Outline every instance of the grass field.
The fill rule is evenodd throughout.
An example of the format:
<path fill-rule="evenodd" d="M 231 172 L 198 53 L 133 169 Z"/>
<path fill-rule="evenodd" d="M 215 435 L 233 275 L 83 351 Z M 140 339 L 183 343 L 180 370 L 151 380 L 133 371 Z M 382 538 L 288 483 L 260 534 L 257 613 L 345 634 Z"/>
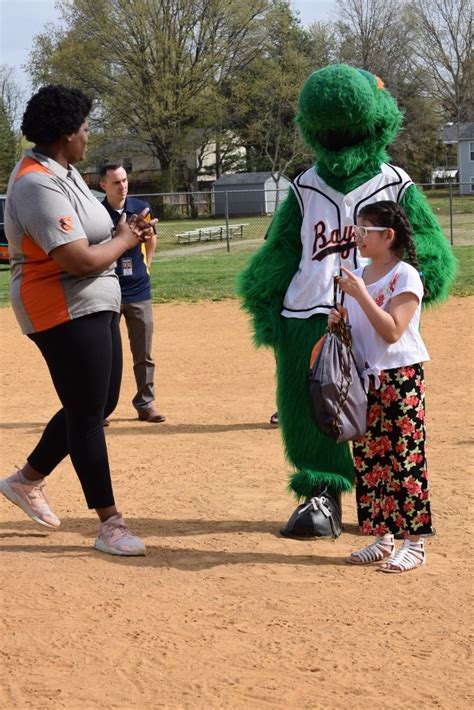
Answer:
<path fill-rule="evenodd" d="M 427 190 L 424 193 L 446 236 L 450 240 L 456 245 L 473 244 L 474 238 L 474 196 L 460 196 L 454 191 L 451 196 L 452 208 L 450 217 L 450 196 L 447 189 Z M 198 219 L 180 219 L 161 221 L 159 225 L 159 251 L 165 251 L 186 246 L 184 242 L 178 243 L 177 233 L 183 232 L 201 227 L 222 225 L 226 223 L 223 217 L 202 216 Z M 271 222 L 271 215 L 263 215 L 259 216 L 248 216 L 230 219 L 228 224 L 246 223 L 243 232 L 243 241 L 263 238 Z M 237 238 L 234 242 L 239 243 L 241 239 Z"/>
<path fill-rule="evenodd" d="M 151 272 L 154 294 L 154 301 L 159 303 L 177 301 L 223 300 L 235 297 L 235 277 L 244 266 L 253 248 L 249 244 L 249 249 L 241 249 L 228 253 L 222 250 L 208 254 L 201 254 L 190 256 L 178 256 L 155 260 Z M 474 246 L 454 246 L 453 251 L 458 260 L 459 266 L 458 276 L 452 294 L 460 296 L 474 295 Z M 0 272 L 0 306 L 9 306 L 9 269 L 3 266 Z"/>

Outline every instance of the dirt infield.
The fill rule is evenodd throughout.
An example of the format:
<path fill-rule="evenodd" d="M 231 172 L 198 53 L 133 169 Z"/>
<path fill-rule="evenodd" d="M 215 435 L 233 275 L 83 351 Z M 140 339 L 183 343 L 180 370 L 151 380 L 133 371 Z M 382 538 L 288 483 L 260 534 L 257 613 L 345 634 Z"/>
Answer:
<path fill-rule="evenodd" d="M 70 461 L 65 461 L 51 477 L 46 493 L 63 523 L 59 532 L 49 533 L 29 520 L 4 499 L 0 499 L 1 584 L 0 703 L 1 708 L 96 709 L 213 708 L 420 709 L 473 707 L 470 692 L 470 557 L 472 542 L 466 526 L 472 455 L 468 448 L 472 400 L 473 337 L 466 336 L 474 306 L 474 298 L 456 299 L 423 317 L 423 333 L 433 360 L 426 366 L 429 464 L 436 536 L 428 540 L 428 564 L 420 570 L 399 576 L 377 574 L 373 568 L 355 568 L 344 563 L 345 556 L 359 544 L 353 496 L 344 498 L 345 533 L 336 541 L 291 541 L 277 535 L 295 504 L 285 490 L 287 472 L 278 431 L 266 423 L 274 408 L 272 354 L 252 349 L 248 321 L 235 302 L 158 306 L 155 311 L 158 406 L 169 417 L 163 425 L 136 422 L 130 402 L 134 390 L 127 346 L 121 399 L 107 434 L 117 502 L 134 531 L 145 539 L 149 556 L 135 559 L 112 558 L 90 548 L 96 533 L 96 517 L 87 510 Z M 21 335 L 10 309 L 0 310 L 1 432 L 2 476 L 23 462 L 58 403 L 36 346 Z"/>

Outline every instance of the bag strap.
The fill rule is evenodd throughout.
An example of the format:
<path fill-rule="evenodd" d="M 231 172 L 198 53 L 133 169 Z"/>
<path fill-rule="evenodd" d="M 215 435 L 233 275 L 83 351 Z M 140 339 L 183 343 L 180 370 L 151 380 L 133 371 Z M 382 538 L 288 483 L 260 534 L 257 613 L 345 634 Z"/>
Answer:
<path fill-rule="evenodd" d="M 338 276 L 334 276 L 333 279 L 333 307 L 336 308 L 338 304 L 337 299 L 338 285 L 338 281 L 336 280 L 340 277 Z M 343 306 L 345 293 L 342 290 L 341 293 L 340 305 Z"/>

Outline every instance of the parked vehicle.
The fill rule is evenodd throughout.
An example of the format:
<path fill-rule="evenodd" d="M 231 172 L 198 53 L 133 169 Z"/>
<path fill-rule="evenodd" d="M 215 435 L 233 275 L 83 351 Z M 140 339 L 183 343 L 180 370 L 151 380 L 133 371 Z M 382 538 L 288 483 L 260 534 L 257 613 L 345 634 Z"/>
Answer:
<path fill-rule="evenodd" d="M 9 259 L 8 246 L 5 234 L 4 223 L 4 209 L 5 205 L 6 197 L 5 195 L 0 195 L 0 264 L 9 264 Z"/>

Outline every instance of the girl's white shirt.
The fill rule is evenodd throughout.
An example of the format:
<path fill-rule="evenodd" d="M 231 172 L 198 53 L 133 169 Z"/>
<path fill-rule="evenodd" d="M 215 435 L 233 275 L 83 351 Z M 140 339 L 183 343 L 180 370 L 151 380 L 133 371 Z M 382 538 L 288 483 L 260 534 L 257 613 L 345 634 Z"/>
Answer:
<path fill-rule="evenodd" d="M 412 365 L 430 360 L 429 355 L 419 332 L 423 286 L 420 276 L 416 269 L 408 263 L 400 261 L 384 276 L 379 280 L 366 286 L 368 293 L 383 311 L 389 310 L 391 300 L 398 295 L 408 292 L 416 295 L 418 299 L 418 306 L 406 330 L 396 343 L 388 343 L 378 334 L 357 302 L 353 297 L 346 295 L 345 305 L 348 312 L 348 321 L 351 326 L 354 354 L 361 369 L 362 376 L 367 386 L 369 375 L 374 375 L 376 388 L 380 386 L 379 374 L 384 370 Z M 354 275 L 362 277 L 364 266 L 353 271 Z"/>

